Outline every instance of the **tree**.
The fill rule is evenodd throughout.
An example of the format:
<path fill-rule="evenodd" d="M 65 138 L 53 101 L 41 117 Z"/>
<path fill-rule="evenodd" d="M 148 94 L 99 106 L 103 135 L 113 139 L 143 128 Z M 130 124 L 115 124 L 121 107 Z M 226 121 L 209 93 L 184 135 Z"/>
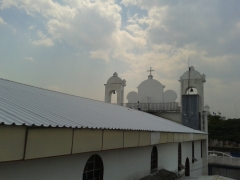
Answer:
<path fill-rule="evenodd" d="M 208 125 L 209 139 L 215 139 L 219 141 L 230 141 L 240 143 L 240 119 L 234 119 L 222 120 L 221 121 L 220 116 L 210 116 L 212 115 L 208 116 Z"/>

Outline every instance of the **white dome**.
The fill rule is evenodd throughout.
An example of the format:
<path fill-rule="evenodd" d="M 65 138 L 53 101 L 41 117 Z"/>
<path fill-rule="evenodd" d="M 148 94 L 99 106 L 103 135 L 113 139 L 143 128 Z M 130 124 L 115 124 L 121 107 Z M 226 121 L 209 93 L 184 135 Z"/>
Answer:
<path fill-rule="evenodd" d="M 146 80 L 141 83 L 138 87 L 138 93 L 139 101 L 142 103 L 149 103 L 147 102 L 151 101 L 151 103 L 157 103 L 162 102 L 163 95 L 163 91 L 164 87 L 160 82 L 154 79 L 153 78 L 152 80 L 150 75 L 149 79 Z"/>
<path fill-rule="evenodd" d="M 168 90 L 164 92 L 164 102 L 175 102 L 177 98 L 177 93 L 175 91 L 171 90 Z"/>
<path fill-rule="evenodd" d="M 189 79 L 190 76 L 190 79 L 200 79 L 204 78 L 205 80 L 205 74 L 204 77 L 197 71 L 195 70 L 193 66 L 192 66 L 188 69 L 190 69 L 190 74 L 189 71 L 187 71 L 179 78 L 182 79 Z"/>
<path fill-rule="evenodd" d="M 126 98 L 127 98 L 129 104 L 130 103 L 137 103 L 138 99 L 138 93 L 134 91 L 130 91 L 132 92 L 129 92 Z"/>
<path fill-rule="evenodd" d="M 113 76 L 108 79 L 107 84 L 122 84 L 122 79 L 117 76 L 119 75 L 115 72 L 113 75 Z"/>
<path fill-rule="evenodd" d="M 150 88 L 155 87 L 162 87 L 160 88 L 164 87 L 160 82 L 154 79 L 148 79 L 144 81 L 138 86 L 138 88 L 145 87 L 152 87 Z"/>

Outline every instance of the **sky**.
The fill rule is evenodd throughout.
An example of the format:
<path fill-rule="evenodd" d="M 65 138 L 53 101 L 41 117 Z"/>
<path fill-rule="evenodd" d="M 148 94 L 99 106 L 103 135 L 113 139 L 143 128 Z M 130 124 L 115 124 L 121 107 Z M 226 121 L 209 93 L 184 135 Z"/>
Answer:
<path fill-rule="evenodd" d="M 171 89 L 177 92 L 178 96 L 177 101 L 180 101 L 180 84 L 178 80 L 182 74 L 188 70 L 188 63 L 201 73 L 206 75 L 205 92 L 205 104 L 209 104 L 211 112 L 219 112 L 228 118 L 240 118 L 240 112 L 240 0 L 234 0 L 229 1 L 223 0 L 180 0 L 104 0 L 100 1 L 88 0 L 0 0 L 0 78 L 6 79 L 34 86 L 84 97 L 103 101 L 105 89 L 104 85 L 114 72 L 118 73 L 119 77 L 126 80 L 125 97 L 129 91 L 137 91 L 137 86 L 150 75 L 147 71 L 151 66 L 154 70 L 153 77 L 166 86 L 165 90 Z"/>

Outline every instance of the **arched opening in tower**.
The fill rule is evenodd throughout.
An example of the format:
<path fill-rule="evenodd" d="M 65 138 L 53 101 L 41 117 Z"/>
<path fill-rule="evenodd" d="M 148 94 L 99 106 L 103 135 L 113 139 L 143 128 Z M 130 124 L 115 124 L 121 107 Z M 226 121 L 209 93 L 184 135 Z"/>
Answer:
<path fill-rule="evenodd" d="M 109 103 L 116 104 L 117 102 L 117 91 L 114 90 L 110 92 L 112 93 L 110 94 L 111 98 L 111 102 Z"/>
<path fill-rule="evenodd" d="M 189 87 L 186 92 L 186 95 L 197 95 L 198 94 L 198 90 L 194 87 Z"/>

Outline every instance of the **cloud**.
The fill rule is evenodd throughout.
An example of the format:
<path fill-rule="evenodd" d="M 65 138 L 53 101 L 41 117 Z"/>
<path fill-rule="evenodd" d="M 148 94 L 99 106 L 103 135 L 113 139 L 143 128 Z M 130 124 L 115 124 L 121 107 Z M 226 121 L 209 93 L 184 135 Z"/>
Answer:
<path fill-rule="evenodd" d="M 133 0 L 125 0 L 121 2 L 130 9 L 133 5 L 148 11 L 147 15 L 141 17 L 136 14 L 133 19 L 129 19 L 132 23 L 140 25 L 148 25 L 144 30 L 150 43 L 161 45 L 165 44 L 173 46 L 176 48 L 181 48 L 190 44 L 195 44 L 199 51 L 205 51 L 207 56 L 212 56 L 228 54 L 239 54 L 238 48 L 240 44 L 239 23 L 239 18 L 240 13 L 239 8 L 240 2 L 236 1 L 229 3 L 222 1 L 202 1 L 190 2 L 168 1 L 164 0 L 158 1 L 138 1 L 138 3 Z"/>
<path fill-rule="evenodd" d="M 106 61 L 106 62 L 110 62 L 110 61 L 108 56 L 109 52 L 106 52 L 102 50 L 98 50 L 100 51 L 91 51 L 90 54 L 90 58 L 97 59 L 102 59 Z"/>
<path fill-rule="evenodd" d="M 7 24 L 4 20 L 0 17 L 0 24 Z"/>
<path fill-rule="evenodd" d="M 32 30 L 37 27 L 34 25 L 30 25 L 32 26 L 28 26 L 30 27 L 27 29 Z"/>
<path fill-rule="evenodd" d="M 49 38 L 40 31 L 38 31 L 38 37 L 40 37 L 40 39 L 38 40 L 32 41 L 32 44 L 37 46 L 41 45 L 49 47 L 54 45 L 54 43 L 51 38 Z"/>
<path fill-rule="evenodd" d="M 17 6 L 17 2 L 13 0 L 2 0 L 0 5 L 0 9 L 4 9 L 9 8 L 13 6 Z"/>
<path fill-rule="evenodd" d="M 162 26 L 157 26 L 149 29 L 148 34 L 149 39 L 152 43 L 159 44 L 166 43 L 172 45 L 176 47 L 183 47 L 187 44 L 196 44 L 197 48 L 201 51 L 206 51 L 206 55 L 213 56 L 221 54 L 232 53 L 240 53 L 236 48 L 239 44 L 240 35 L 235 35 L 234 39 L 231 35 L 231 32 L 238 22 L 239 21 L 234 21 L 235 17 L 230 18 L 230 21 L 222 17 L 222 14 L 226 14 L 228 8 L 223 8 L 221 3 L 215 2 L 213 3 L 205 1 L 198 1 L 198 3 L 182 3 L 177 6 L 168 6 L 167 14 L 162 20 Z M 195 10 L 197 5 L 199 9 L 204 9 L 204 11 Z M 222 7 L 224 11 L 219 12 Z M 213 17 L 215 18 L 208 18 Z"/>
<path fill-rule="evenodd" d="M 58 3 L 51 0 L 36 1 L 34 0 L 2 0 L 1 3 L 1 9 L 4 9 L 8 8 L 13 7 L 24 10 L 27 14 L 33 16 L 37 13 L 40 14 L 46 18 L 52 17 L 59 18 L 63 18 L 67 16 L 71 16 L 73 12 L 72 13 L 72 9 L 68 6 L 63 6 Z"/>
<path fill-rule="evenodd" d="M 109 48 L 114 46 L 114 33 L 118 32 L 121 27 L 121 7 L 113 1 L 77 1 L 79 2 L 71 1 L 66 4 L 60 4 L 51 0 L 40 1 L 26 0 L 18 0 L 13 3 L 9 3 L 4 0 L 2 3 L 2 8 L 8 8 L 12 6 L 24 10 L 28 14 L 35 17 L 35 14 L 39 14 L 43 16 L 46 20 L 46 28 L 47 34 L 39 40 L 36 40 L 32 42 L 34 45 L 38 45 L 53 46 L 55 40 L 56 41 L 66 43 L 70 45 L 78 48 L 82 48 L 87 51 L 91 52 L 102 51 L 102 52 Z M 34 28 L 30 25 L 30 29 Z"/>
<path fill-rule="evenodd" d="M 26 62 L 27 61 L 34 62 L 35 60 L 31 57 L 25 57 Z"/>
<path fill-rule="evenodd" d="M 53 18 L 48 21 L 47 25 L 48 33 L 56 40 L 64 41 L 71 45 L 89 50 L 95 50 L 99 48 L 104 49 L 112 46 L 112 36 L 115 31 L 120 27 L 121 23 L 121 16 L 119 13 L 121 10 L 120 6 L 116 5 L 112 1 L 100 2 L 91 3 L 85 0 L 84 3 L 79 3 L 75 5 L 74 16 L 66 18 Z"/>
<path fill-rule="evenodd" d="M 137 1 L 135 0 L 123 0 L 120 2 L 126 6 L 132 5 L 136 5 L 137 3 Z"/>

